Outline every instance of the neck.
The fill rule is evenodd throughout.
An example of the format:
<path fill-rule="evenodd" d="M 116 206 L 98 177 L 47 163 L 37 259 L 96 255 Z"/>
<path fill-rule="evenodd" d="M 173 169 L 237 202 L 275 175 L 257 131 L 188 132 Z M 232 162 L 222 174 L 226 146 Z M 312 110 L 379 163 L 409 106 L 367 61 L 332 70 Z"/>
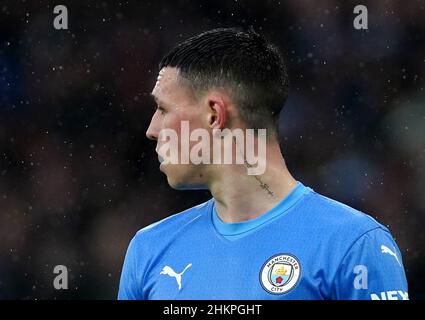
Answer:
<path fill-rule="evenodd" d="M 217 211 L 221 220 L 225 222 L 240 222 L 256 218 L 270 210 L 285 198 L 296 186 L 296 181 L 289 172 L 280 151 L 278 143 L 267 144 L 267 159 L 265 172 L 261 175 L 248 175 L 246 169 L 243 165 L 232 165 L 220 166 L 219 172 L 214 172 L 212 181 L 208 184 L 209 189 L 214 197 Z"/>

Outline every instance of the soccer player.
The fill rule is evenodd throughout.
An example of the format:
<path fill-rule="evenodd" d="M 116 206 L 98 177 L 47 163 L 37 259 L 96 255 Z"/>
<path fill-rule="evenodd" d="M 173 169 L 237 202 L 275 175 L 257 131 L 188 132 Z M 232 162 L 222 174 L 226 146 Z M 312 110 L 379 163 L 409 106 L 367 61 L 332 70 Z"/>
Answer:
<path fill-rule="evenodd" d="M 207 188 L 213 197 L 206 202 L 146 227 L 137 232 L 128 248 L 122 271 L 118 299 L 362 299 L 385 300 L 408 299 L 407 283 L 401 254 L 388 229 L 366 214 L 317 193 L 292 177 L 285 164 L 279 145 L 277 124 L 279 113 L 287 98 L 288 86 L 287 68 L 277 48 L 253 31 L 245 31 L 233 28 L 221 28 L 202 33 L 179 44 L 162 59 L 158 78 L 152 92 L 157 106 L 146 135 L 157 142 L 157 151 L 161 162 L 160 169 L 166 176 L 170 186 L 176 189 Z M 266 154 L 258 157 L 266 166 L 261 174 L 247 174 L 253 165 L 247 161 L 236 163 L 216 163 L 217 156 L 200 149 L 212 163 L 166 162 L 163 150 L 166 140 L 161 136 L 165 130 L 173 131 L 178 139 L 178 159 L 183 159 L 182 152 L 195 146 L 192 139 L 183 147 L 182 125 L 186 121 L 190 134 L 199 128 L 214 141 L 222 139 L 226 134 L 218 135 L 219 130 L 256 129 L 255 146 L 259 151 L 261 141 L 258 129 L 266 129 Z M 239 151 L 236 139 L 232 139 L 231 152 L 234 157 Z"/>

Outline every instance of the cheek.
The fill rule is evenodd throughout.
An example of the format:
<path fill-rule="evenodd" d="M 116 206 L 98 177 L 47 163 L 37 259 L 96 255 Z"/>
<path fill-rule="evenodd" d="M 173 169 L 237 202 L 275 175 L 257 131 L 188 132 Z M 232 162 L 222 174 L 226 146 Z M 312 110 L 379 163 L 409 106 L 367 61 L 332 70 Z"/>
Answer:
<path fill-rule="evenodd" d="M 164 128 L 167 128 L 172 129 L 178 132 L 180 132 L 182 126 L 183 120 L 187 124 L 189 124 L 190 129 L 195 128 L 199 128 L 200 124 L 200 123 L 196 116 L 194 115 L 183 113 L 170 113 L 165 115 L 163 122 L 164 126 Z"/>
<path fill-rule="evenodd" d="M 167 114 L 164 116 L 163 123 L 163 128 L 170 129 L 174 129 L 172 130 L 179 131 L 180 129 L 180 121 L 179 117 L 174 114 Z"/>
<path fill-rule="evenodd" d="M 199 108 L 191 107 L 188 106 L 186 107 L 177 108 L 166 113 L 163 119 L 162 128 L 165 128 L 173 130 L 176 132 L 178 137 L 187 132 L 188 127 L 189 133 L 196 129 L 201 128 L 205 128 L 205 124 L 202 120 L 202 115 L 199 111 Z M 184 130 L 181 128 L 184 127 Z"/>

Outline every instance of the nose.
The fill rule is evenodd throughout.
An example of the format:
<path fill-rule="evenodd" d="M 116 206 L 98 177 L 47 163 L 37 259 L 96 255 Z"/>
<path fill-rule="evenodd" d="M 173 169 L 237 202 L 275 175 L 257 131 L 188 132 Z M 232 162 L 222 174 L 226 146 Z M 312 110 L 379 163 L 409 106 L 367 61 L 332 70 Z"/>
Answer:
<path fill-rule="evenodd" d="M 156 115 L 157 115 L 157 113 L 156 111 L 152 118 L 149 126 L 146 132 L 146 137 L 151 140 L 158 140 L 159 128 L 159 127 Z"/>

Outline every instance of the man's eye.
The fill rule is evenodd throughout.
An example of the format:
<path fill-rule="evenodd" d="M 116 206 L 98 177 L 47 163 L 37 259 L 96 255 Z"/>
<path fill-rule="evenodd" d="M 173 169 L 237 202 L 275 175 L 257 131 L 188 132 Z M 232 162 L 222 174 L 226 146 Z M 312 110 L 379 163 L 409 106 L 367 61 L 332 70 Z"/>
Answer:
<path fill-rule="evenodd" d="M 162 107 L 158 106 L 157 109 L 161 114 L 164 114 L 165 113 L 165 109 Z"/>

